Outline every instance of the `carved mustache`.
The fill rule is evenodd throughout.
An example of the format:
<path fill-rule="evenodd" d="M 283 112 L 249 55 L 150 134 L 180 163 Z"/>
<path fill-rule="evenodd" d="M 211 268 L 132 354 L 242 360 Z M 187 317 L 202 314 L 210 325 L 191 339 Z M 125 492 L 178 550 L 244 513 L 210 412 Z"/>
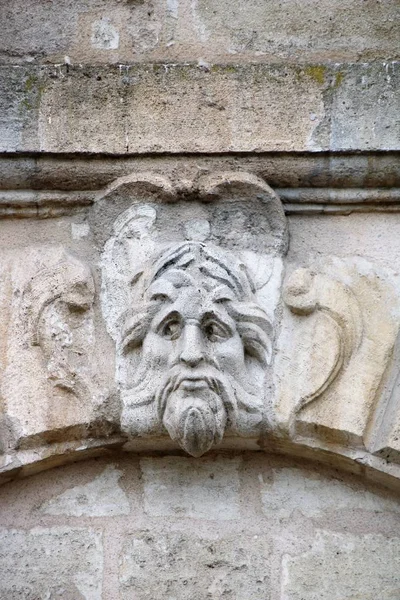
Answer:
<path fill-rule="evenodd" d="M 232 404 L 229 398 L 223 376 L 221 372 L 209 366 L 206 372 L 202 369 L 191 370 L 185 369 L 180 365 L 174 370 L 170 372 L 164 384 L 160 386 L 156 396 L 157 409 L 160 420 L 162 421 L 164 415 L 166 403 L 169 395 L 177 391 L 184 381 L 204 381 L 208 388 L 218 397 L 222 400 L 223 404 Z M 218 408 L 215 402 L 211 401 L 210 407 L 213 412 L 217 412 Z"/>
<path fill-rule="evenodd" d="M 181 371 L 187 370 L 187 375 L 186 379 L 198 379 L 203 378 L 206 380 L 210 378 L 208 373 L 210 368 L 216 373 L 215 379 L 221 378 L 221 370 L 216 360 L 212 357 L 203 358 L 203 366 L 193 369 L 187 369 L 179 359 L 172 364 L 167 375 L 167 381 L 165 381 L 165 377 L 162 379 L 161 386 L 165 386 L 176 370 Z M 140 364 L 134 379 L 129 387 L 136 389 L 138 393 L 145 389 L 151 384 L 150 379 L 155 369 L 144 360 L 142 360 Z M 203 370 L 207 368 L 207 373 Z"/>

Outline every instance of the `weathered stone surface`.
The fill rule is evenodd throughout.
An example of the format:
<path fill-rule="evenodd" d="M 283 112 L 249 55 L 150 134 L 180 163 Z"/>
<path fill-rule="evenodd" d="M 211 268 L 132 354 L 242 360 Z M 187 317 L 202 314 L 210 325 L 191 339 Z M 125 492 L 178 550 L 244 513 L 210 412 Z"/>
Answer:
<path fill-rule="evenodd" d="M 46 502 L 41 508 L 41 512 L 49 515 L 84 516 L 95 517 L 128 515 L 130 511 L 129 501 L 125 493 L 119 485 L 119 481 L 123 473 L 110 464 L 101 474 L 91 481 L 83 485 L 73 487 Z"/>
<path fill-rule="evenodd" d="M 400 62 L 388 62 L 380 64 L 361 65 L 356 68 L 345 69 L 341 74 L 342 80 L 336 91 L 332 96 L 332 103 L 327 112 L 332 118 L 330 137 L 330 149 L 335 150 L 349 150 L 361 148 L 366 150 L 378 148 L 382 150 L 387 150 L 391 148 L 399 148 L 400 130 L 400 120 L 398 116 L 399 104 Z"/>
<path fill-rule="evenodd" d="M 100 403 L 103 391 L 97 384 L 93 308 L 95 290 L 90 268 L 59 245 L 48 245 L 32 247 L 28 254 L 16 252 L 2 254 L 2 263 L 8 278 L 8 283 L 4 291 L 8 295 L 9 307 L 4 353 L 6 357 L 1 383 L 1 393 L 7 408 L 8 423 L 13 423 L 19 448 L 30 447 L 51 441 L 60 441 L 81 436 L 91 422 L 96 420 L 95 412 Z M 39 403 L 33 398 L 41 398 Z"/>
<path fill-rule="evenodd" d="M 390 462 L 400 463 L 400 415 L 399 410 L 400 398 L 399 394 L 400 390 L 399 386 L 400 382 L 399 355 L 399 338 L 396 341 L 394 365 L 391 371 L 391 376 L 378 402 L 377 408 L 374 414 L 373 425 L 370 429 L 367 439 L 368 448 L 370 452 Z"/>
<path fill-rule="evenodd" d="M 240 169 L 260 177 L 274 189 L 286 204 L 288 194 L 293 205 L 296 195 L 305 209 L 309 204 L 308 220 L 303 223 L 298 215 L 292 226 L 301 223 L 301 231 L 306 231 L 308 223 L 313 224 L 311 212 L 316 209 L 315 204 L 329 206 L 335 204 L 335 196 L 347 201 L 348 210 L 352 209 L 354 194 L 363 198 L 366 204 L 371 195 L 377 200 L 380 196 L 383 200 L 377 203 L 377 208 L 385 209 L 384 194 L 396 193 L 400 187 L 400 166 L 396 149 L 382 153 L 332 153 L 328 156 L 317 152 L 303 154 L 271 153 L 242 155 L 239 163 L 237 155 L 199 155 L 149 156 L 121 155 L 93 156 L 81 153 L 73 156 L 4 154 L 0 156 L 1 207 L 20 208 L 18 200 L 27 197 L 35 198 L 37 209 L 41 199 L 50 201 L 62 200 L 65 208 L 70 210 L 65 214 L 74 214 L 74 207 L 65 206 L 70 194 L 86 197 L 89 205 L 94 201 L 93 193 L 111 184 L 117 178 L 136 173 L 153 171 L 175 180 L 186 179 L 193 180 L 202 172 L 220 172 L 234 170 L 240 163 Z M 333 226 L 339 221 L 328 219 L 327 224 Z M 395 222 L 397 216 L 391 212 L 391 223 Z M 370 202 L 366 207 L 365 212 L 372 210 Z M 320 232 L 326 224 L 320 221 Z M 336 249 L 336 254 L 344 247 L 339 245 Z M 305 194 L 309 194 L 306 201 L 301 201 Z M 347 221 L 350 225 L 357 214 Z M 324 245 L 320 244 L 320 251 L 324 252 Z M 60 189 L 67 193 L 61 195 Z M 364 226 L 371 221 L 369 217 Z M 349 243 L 357 240 L 349 239 Z"/>
<path fill-rule="evenodd" d="M 41 4 L 31 0 L 28 5 L 18 1 L 13 7 L 2 5 L 0 15 L 3 24 L 1 34 L 0 59 L 18 59 L 27 61 L 37 59 L 42 60 L 50 57 L 56 62 L 63 62 L 67 59 L 82 62 L 115 62 L 122 59 L 133 60 L 154 48 L 157 44 L 163 13 L 162 4 L 145 1 L 139 3 L 123 2 L 112 0 L 105 3 L 100 0 L 91 0 L 83 2 L 72 2 L 65 0 L 57 3 Z"/>
<path fill-rule="evenodd" d="M 260 453 L 248 453 L 240 459 L 240 472 L 231 468 L 239 459 L 230 453 L 198 459 L 186 459 L 176 456 L 144 459 L 151 465 L 158 464 L 160 469 L 143 469 L 143 458 L 124 452 L 118 454 L 118 468 L 122 473 L 126 497 L 120 497 L 119 506 L 124 509 L 127 496 L 133 510 L 128 514 L 97 516 L 96 511 L 79 513 L 69 510 L 74 506 L 69 500 L 63 514 L 43 512 L 40 507 L 47 506 L 64 490 L 79 489 L 88 497 L 86 482 L 97 482 L 100 474 L 112 467 L 114 459 L 99 458 L 66 466 L 12 482 L 0 488 L 0 573 L 0 598 L 80 600 L 85 597 L 106 600 L 175 598 L 186 600 L 223 599 L 240 600 L 283 599 L 298 588 L 308 600 L 303 577 L 309 574 L 309 580 L 314 587 L 314 565 L 321 580 L 334 587 L 344 584 L 335 569 L 336 561 L 343 561 L 339 566 L 357 585 L 360 577 L 366 577 L 373 592 L 385 580 L 398 578 L 398 544 L 390 540 L 399 535 L 399 504 L 398 495 L 349 475 L 316 464 Z M 145 488 L 151 477 L 162 489 L 153 496 L 153 503 L 164 502 L 166 497 L 179 496 L 181 511 L 164 510 L 164 514 L 148 513 Z M 231 519 L 224 518 L 223 509 L 232 512 L 232 482 L 241 477 L 235 497 L 240 506 Z M 324 546 L 316 542 L 315 527 L 327 531 Z M 360 583 L 360 600 L 371 599 Z M 388 564 L 380 568 L 386 542 Z M 349 547 L 349 539 L 355 542 L 354 559 Z M 104 572 L 101 571 L 101 545 L 104 553 Z M 338 551 L 347 562 L 337 557 L 330 559 Z M 333 600 L 348 600 L 344 593 Z M 104 496 L 96 497 L 101 509 Z M 371 544 L 370 539 L 380 539 L 379 544 Z M 260 480 L 264 498 L 260 502 Z M 211 520 L 204 514 L 206 510 L 213 515 Z M 15 585 L 14 593 L 8 593 L 10 586 Z M 142 459 L 142 474 L 138 467 Z M 90 492 L 91 501 L 97 496 Z M 163 478 L 158 475 L 162 466 Z M 326 600 L 332 600 L 326 591 Z"/>
<path fill-rule="evenodd" d="M 165 517 L 190 518 L 227 521 L 237 519 L 240 515 L 239 490 L 240 486 L 238 469 L 240 465 L 240 459 L 231 459 L 227 461 L 216 460 L 212 462 L 205 462 L 187 458 L 165 457 L 163 458 L 143 458 L 140 463 L 144 479 L 144 505 L 146 513 L 151 516 Z"/>
<path fill-rule="evenodd" d="M 120 561 L 121 600 L 160 600 L 168 597 L 183 600 L 202 600 L 206 598 L 225 598 L 231 600 L 257 600 L 270 597 L 270 568 L 268 562 L 271 544 L 265 536 L 249 536 L 245 534 L 239 537 L 201 537 L 180 532 L 155 535 L 148 530 L 129 536 L 125 542 Z"/>
<path fill-rule="evenodd" d="M 396 0 L 363 2 L 348 0 L 344 10 L 342 0 L 322 1 L 316 10 L 313 1 L 298 3 L 294 0 L 264 2 L 256 0 L 246 2 L 222 0 L 216 5 L 210 0 L 182 0 L 130 2 L 111 0 L 104 2 L 97 0 L 70 2 L 66 0 L 45 4 L 30 1 L 27 5 L 19 0 L 11 7 L 6 4 L 2 5 L 0 14 L 2 23 L 0 57 L 4 60 L 51 60 L 64 63 L 65 55 L 74 62 L 129 62 L 151 58 L 155 60 L 212 60 L 217 57 L 226 61 L 249 60 L 290 60 L 317 57 L 329 60 L 356 60 L 398 57 L 399 11 Z"/>
<path fill-rule="evenodd" d="M 294 0 L 289 0 L 283 3 L 276 0 L 267 3 L 254 0 L 244 3 L 239 0 L 223 0 L 216 4 L 210 0 L 198 0 L 196 10 L 198 35 L 212 47 L 216 55 L 224 50 L 236 57 L 243 55 L 252 55 L 269 59 L 280 57 L 291 59 L 295 55 L 298 60 L 305 56 L 319 55 L 330 56 L 358 56 L 365 54 L 386 57 L 397 57 L 398 51 L 391 38 L 399 35 L 398 28 L 399 8 L 394 0 L 385 4 L 370 2 L 362 4 L 356 0 L 347 1 L 344 11 L 341 0 L 318 3 L 318 10 L 313 2 L 308 1 L 299 3 Z"/>
<path fill-rule="evenodd" d="M 400 580 L 399 576 L 400 558 L 400 538 L 394 537 L 389 539 L 379 535 L 356 536 L 319 531 L 312 548 L 301 556 L 284 556 L 282 564 L 282 600 L 373 600 L 396 600 L 400 594 Z"/>
<path fill-rule="evenodd" d="M 150 65 L 92 69 L 70 68 L 68 73 L 51 80 L 45 75 L 45 89 L 41 97 L 36 146 L 45 151 L 68 152 L 82 147 L 91 152 L 200 152 L 286 150 L 307 149 L 315 129 L 324 112 L 321 83 L 306 73 L 291 69 L 254 66 L 250 68 L 216 66 L 209 72 L 195 66 Z M 148 120 L 149 106 L 152 113 L 152 121 Z M 102 115 L 101 119 L 93 119 L 95 114 Z M 71 128 L 71 116 L 75 124 Z"/>
<path fill-rule="evenodd" d="M 249 449 L 276 447 L 292 452 L 295 444 L 301 444 L 303 455 L 315 446 L 322 457 L 344 456 L 358 473 L 360 461 L 376 470 L 398 476 L 395 438 L 380 432 L 382 419 L 386 423 L 397 409 L 389 393 L 397 366 L 392 358 L 400 323 L 399 277 L 392 268 L 362 258 L 346 255 L 315 258 L 316 244 L 311 254 L 292 252 L 282 297 L 282 276 L 287 246 L 286 218 L 279 198 L 264 181 L 250 173 L 231 171 L 206 173 L 192 172 L 192 179 L 144 171 L 119 178 L 97 195 L 95 203 L 72 219 L 59 217 L 60 228 L 52 229 L 50 221 L 35 222 L 39 236 L 30 233 L 21 246 L 23 223 L 1 222 L 2 287 L 0 292 L 1 328 L 1 471 L 5 474 L 27 473 L 45 459 L 56 465 L 66 455 L 120 443 L 128 450 L 180 448 L 197 457 L 214 447 Z M 64 242 L 40 244 L 50 233 Z"/>
<path fill-rule="evenodd" d="M 0 590 L 0 597 L 15 600 L 23 598 L 27 600 L 35 600 L 44 598 L 72 600 L 102 600 L 103 557 L 102 552 L 101 533 L 81 528 L 54 527 L 52 528 L 36 528 L 26 531 L 14 529 L 0 530 L 0 563 L 1 567 Z"/>
<path fill-rule="evenodd" d="M 377 394 L 393 351 L 398 333 L 399 307 L 397 300 L 398 281 L 395 273 L 386 272 L 386 278 L 382 268 L 377 269 L 367 261 L 357 258 L 342 261 L 332 257 L 314 268 L 295 270 L 287 280 L 284 295 L 286 303 L 294 315 L 283 320 L 285 324 L 278 356 L 277 381 L 280 388 L 277 404 L 277 416 L 290 428 L 296 429 L 300 435 L 317 435 L 320 427 L 324 439 L 346 444 L 350 436 L 352 445 L 363 447 L 368 422 L 377 399 Z M 294 375 L 297 379 L 296 390 L 290 383 L 291 393 L 287 385 Z M 285 345 L 292 357 L 288 360 Z M 283 372 L 291 375 L 283 378 Z"/>
<path fill-rule="evenodd" d="M 7 94 L 2 96 L 1 151 L 92 152 L 104 153 L 189 152 L 236 152 L 351 150 L 386 150 L 398 147 L 399 131 L 399 100 L 396 92 L 399 76 L 399 62 L 386 63 L 290 66 L 253 65 L 249 66 L 214 66 L 208 70 L 192 65 L 141 65 L 100 67 L 80 66 L 45 66 L 1 67 L 1 77 Z"/>
<path fill-rule="evenodd" d="M 261 494 L 263 510 L 266 516 L 273 516 L 286 519 L 290 518 L 294 511 L 299 511 L 306 517 L 317 517 L 329 511 L 340 511 L 356 509 L 361 510 L 379 512 L 389 511 L 399 513 L 400 507 L 398 503 L 390 499 L 384 499 L 366 491 L 361 495 L 358 489 L 351 487 L 347 484 L 338 480 L 324 478 L 316 474 L 309 473 L 299 469 L 286 468 L 273 470 L 272 480 L 264 481 L 261 477 Z"/>

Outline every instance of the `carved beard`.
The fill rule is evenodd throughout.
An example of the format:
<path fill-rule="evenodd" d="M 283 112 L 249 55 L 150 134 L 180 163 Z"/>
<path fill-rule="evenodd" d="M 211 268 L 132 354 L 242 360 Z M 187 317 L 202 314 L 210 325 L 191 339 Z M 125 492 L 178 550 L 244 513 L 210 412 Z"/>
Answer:
<path fill-rule="evenodd" d="M 177 441 L 182 448 L 191 455 L 196 457 L 200 456 L 210 449 L 212 445 L 221 441 L 224 433 L 228 415 L 223 398 L 226 394 L 223 384 L 220 378 L 208 375 L 194 384 L 191 380 L 188 384 L 185 375 L 189 378 L 194 376 L 180 368 L 177 373 L 169 377 L 165 386 L 157 396 L 159 414 L 163 424 L 173 440 Z M 202 376 L 196 372 L 196 377 Z"/>
<path fill-rule="evenodd" d="M 244 436 L 253 435 L 259 430 L 263 417 L 263 386 L 252 381 L 253 377 L 247 376 L 242 384 L 231 375 L 220 370 L 217 365 L 206 364 L 201 368 L 189 370 L 181 364 L 177 364 L 170 369 L 167 374 L 159 369 L 156 358 L 148 354 L 141 359 L 136 371 L 135 379 L 130 386 L 123 391 L 123 409 L 121 417 L 122 430 L 133 436 L 143 436 L 161 431 L 164 426 L 172 438 L 191 455 L 200 456 L 212 446 L 220 441 L 226 428 Z M 195 390 L 184 390 L 179 384 L 184 379 L 190 379 L 194 377 L 198 378 L 203 377 L 207 385 Z"/>

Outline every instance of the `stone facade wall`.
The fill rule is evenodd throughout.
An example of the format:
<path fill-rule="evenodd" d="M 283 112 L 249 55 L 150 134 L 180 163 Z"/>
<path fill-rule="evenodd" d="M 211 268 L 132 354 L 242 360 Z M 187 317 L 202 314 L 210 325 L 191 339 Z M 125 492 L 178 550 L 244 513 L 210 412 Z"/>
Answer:
<path fill-rule="evenodd" d="M 400 397 L 399 392 L 400 276 L 400 101 L 399 88 L 400 8 L 398 0 L 57 0 L 0 1 L 0 540 L 0 598 L 36 600 L 400 600 Z"/>
<path fill-rule="evenodd" d="M 205 599 L 288 600 L 354 600 L 395 599 L 399 594 L 399 504 L 397 496 L 343 474 L 296 461 L 253 454 L 225 455 L 207 458 L 118 456 L 117 460 L 96 459 L 50 471 L 1 488 L 2 522 L 0 549 L 2 565 L 0 596 L 7 599 L 32 598 L 111 600 Z"/>

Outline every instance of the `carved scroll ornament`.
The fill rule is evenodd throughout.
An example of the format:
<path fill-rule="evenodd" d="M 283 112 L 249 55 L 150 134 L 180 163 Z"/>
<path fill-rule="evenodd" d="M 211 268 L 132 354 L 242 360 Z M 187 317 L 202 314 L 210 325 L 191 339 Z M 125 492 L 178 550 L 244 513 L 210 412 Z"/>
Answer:
<path fill-rule="evenodd" d="M 312 268 L 296 269 L 285 282 L 283 297 L 293 316 L 285 319 L 277 371 L 285 370 L 286 378 L 281 380 L 277 409 L 278 421 L 285 422 L 294 437 L 298 435 L 345 445 L 364 449 L 369 447 L 369 440 L 380 395 L 390 364 L 399 325 L 399 311 L 394 282 L 394 274 L 375 267 L 365 259 L 357 258 L 339 259 L 332 257 L 318 261 Z M 293 349 L 286 355 L 284 338 L 288 347 Z M 295 378 L 297 385 L 291 385 Z"/>
<path fill-rule="evenodd" d="M 93 353 L 94 338 L 93 307 L 95 291 L 91 270 L 86 264 L 59 246 L 40 246 L 32 248 L 29 258 L 16 255 L 12 269 L 13 302 L 9 330 L 7 349 L 7 366 L 4 372 L 2 388 L 9 418 L 15 425 L 17 431 L 16 442 L 19 448 L 39 447 L 50 443 L 83 437 L 94 416 L 99 394 L 96 362 Z"/>
<path fill-rule="evenodd" d="M 91 384 L 87 371 L 85 341 L 79 345 L 78 339 L 80 333 L 90 334 L 85 324 L 88 312 L 94 301 L 94 282 L 89 268 L 79 260 L 71 255 L 66 255 L 51 268 L 42 270 L 32 280 L 25 291 L 26 302 L 24 309 L 29 315 L 29 336 L 31 345 L 40 347 L 46 362 L 47 376 L 52 385 L 72 392 L 86 402 L 90 402 Z"/>

